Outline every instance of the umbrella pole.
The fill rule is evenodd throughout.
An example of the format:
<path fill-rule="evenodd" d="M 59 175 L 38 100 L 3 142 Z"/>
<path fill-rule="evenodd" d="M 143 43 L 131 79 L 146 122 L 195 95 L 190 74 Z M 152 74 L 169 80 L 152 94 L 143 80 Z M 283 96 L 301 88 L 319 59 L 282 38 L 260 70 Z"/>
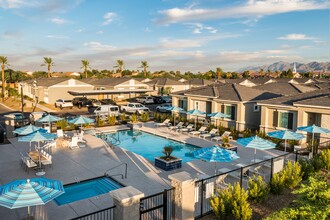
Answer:
<path fill-rule="evenodd" d="M 312 154 L 314 157 L 314 133 L 312 133 Z"/>
<path fill-rule="evenodd" d="M 40 148 L 40 142 L 38 142 L 38 146 L 39 160 L 39 168 L 41 171 L 41 161 Z"/>
<path fill-rule="evenodd" d="M 254 164 L 256 161 L 256 148 L 254 148 Z"/>
<path fill-rule="evenodd" d="M 30 219 L 30 206 L 28 206 L 28 219 Z"/>
<path fill-rule="evenodd" d="M 286 138 L 285 140 L 285 153 L 286 151 L 286 145 L 287 147 Z"/>
<path fill-rule="evenodd" d="M 214 161 L 215 165 L 215 175 L 217 175 L 217 165 L 216 167 L 217 163 L 215 162 Z"/>
<path fill-rule="evenodd" d="M 197 131 L 197 122 L 195 117 L 195 128 Z"/>

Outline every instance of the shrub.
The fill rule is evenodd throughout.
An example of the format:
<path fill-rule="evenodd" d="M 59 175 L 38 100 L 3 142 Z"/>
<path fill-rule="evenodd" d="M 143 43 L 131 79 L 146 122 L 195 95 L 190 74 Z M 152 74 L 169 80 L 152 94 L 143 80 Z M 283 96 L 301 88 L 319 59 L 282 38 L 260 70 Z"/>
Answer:
<path fill-rule="evenodd" d="M 221 123 L 219 126 L 219 134 L 222 135 L 226 130 L 224 126 L 223 127 Z"/>
<path fill-rule="evenodd" d="M 60 120 L 62 121 L 57 121 L 56 123 L 56 127 L 58 128 L 62 128 L 60 129 L 65 130 L 68 125 L 68 122 L 65 120 Z"/>
<path fill-rule="evenodd" d="M 244 138 L 245 137 L 250 137 L 252 133 L 251 129 L 247 129 L 242 132 Z"/>
<path fill-rule="evenodd" d="M 291 188 L 291 189 L 296 187 L 302 180 L 302 172 L 300 164 L 296 162 L 291 163 L 293 162 L 288 161 L 288 162 L 282 171 L 282 173 L 284 176 L 285 182 L 285 186 Z"/>
<path fill-rule="evenodd" d="M 145 114 L 144 112 L 141 116 L 141 120 L 142 122 L 146 122 L 149 121 L 149 114 L 145 112 Z"/>
<path fill-rule="evenodd" d="M 298 161 L 301 167 L 302 173 L 302 178 L 303 180 L 307 180 L 310 175 L 314 172 L 314 168 L 310 160 L 308 160 L 303 158 Z"/>
<path fill-rule="evenodd" d="M 323 166 L 323 162 L 319 155 L 315 155 L 312 159 L 311 162 L 313 166 L 315 171 L 319 171 Z"/>
<path fill-rule="evenodd" d="M 254 176 L 254 177 L 249 179 L 248 191 L 249 195 L 249 199 L 250 199 L 255 202 L 260 202 L 264 201 L 267 197 L 269 192 L 269 189 L 267 185 L 263 180 L 261 176 Z"/>
<path fill-rule="evenodd" d="M 168 161 L 176 158 L 170 155 L 173 153 L 173 147 L 171 146 L 164 146 L 162 153 L 166 156 L 162 156 L 161 158 Z"/>
<path fill-rule="evenodd" d="M 237 183 L 233 186 L 229 184 L 227 189 L 220 191 L 219 189 L 217 195 L 212 197 L 210 201 L 211 206 L 215 214 L 218 219 L 228 219 L 229 216 L 233 216 L 235 219 L 248 220 L 252 218 L 252 210 L 248 202 L 248 193 Z"/>
<path fill-rule="evenodd" d="M 112 126 L 116 124 L 116 117 L 113 115 L 109 115 L 108 118 L 108 125 Z"/>
<path fill-rule="evenodd" d="M 96 118 L 96 126 L 98 126 L 99 127 L 104 125 L 104 120 L 100 119 L 102 118 L 98 116 Z"/>
<path fill-rule="evenodd" d="M 236 130 L 236 129 L 233 125 L 230 129 L 231 132 L 231 136 L 234 137 L 232 138 L 236 140 L 238 138 L 238 134 L 239 134 L 238 130 Z"/>
<path fill-rule="evenodd" d="M 43 101 L 40 101 L 39 104 L 47 104 Z"/>
<path fill-rule="evenodd" d="M 127 122 L 126 115 L 125 113 L 121 113 L 120 117 L 121 123 L 125 124 Z"/>
<path fill-rule="evenodd" d="M 273 174 L 273 176 L 269 184 L 269 188 L 271 193 L 277 195 L 281 194 L 283 191 L 285 187 L 285 180 L 284 175 L 280 172 L 281 173 L 277 173 Z"/>
<path fill-rule="evenodd" d="M 136 123 L 138 120 L 138 118 L 136 114 L 132 114 L 131 119 L 132 123 Z"/>
<path fill-rule="evenodd" d="M 264 139 L 264 137 L 265 139 L 267 135 L 266 132 L 265 132 L 261 130 L 257 131 L 256 130 L 256 135 L 259 136 L 259 137 Z"/>
<path fill-rule="evenodd" d="M 18 96 L 19 94 L 17 90 L 13 88 L 9 88 L 8 91 L 8 95 L 11 96 Z"/>
<path fill-rule="evenodd" d="M 323 164 L 323 168 L 328 169 L 326 170 L 330 170 L 330 149 L 327 149 L 323 151 L 322 152 L 320 155 L 320 160 L 321 160 Z"/>

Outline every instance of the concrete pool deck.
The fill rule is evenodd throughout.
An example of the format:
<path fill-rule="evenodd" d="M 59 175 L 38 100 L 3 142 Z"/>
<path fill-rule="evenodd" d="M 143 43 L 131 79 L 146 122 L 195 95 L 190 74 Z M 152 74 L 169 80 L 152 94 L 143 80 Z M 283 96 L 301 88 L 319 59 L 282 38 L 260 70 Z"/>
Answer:
<path fill-rule="evenodd" d="M 181 171 L 185 171 L 197 177 L 197 174 L 214 175 L 214 163 L 209 163 L 198 160 L 194 160 L 183 164 L 182 168 L 168 172 L 160 170 L 153 165 L 153 161 L 149 161 L 141 156 L 125 150 L 119 147 L 110 148 L 104 145 L 104 142 L 98 138 L 87 133 L 83 138 L 88 142 L 86 147 L 73 150 L 59 146 L 53 149 L 53 168 L 47 169 L 44 177 L 47 178 L 60 180 L 65 184 L 83 180 L 103 176 L 106 170 L 119 166 L 109 172 L 109 175 L 123 174 L 125 167 L 119 164 L 127 163 L 128 169 L 128 175 L 126 179 L 121 179 L 118 175 L 114 177 L 118 181 L 127 186 L 132 186 L 141 191 L 146 195 L 157 193 L 171 187 L 170 181 L 168 175 Z M 60 206 L 52 201 L 43 206 L 32 207 L 32 212 L 35 213 L 35 219 L 68 219 L 76 217 L 112 206 L 113 202 L 108 193 L 100 196 L 87 199 Z M 16 138 L 10 139 L 11 144 L 0 145 L 0 164 L 2 168 L 0 171 L 0 184 L 5 184 L 16 179 L 36 178 L 36 174 L 32 169 L 28 174 L 19 166 L 20 152 L 24 154 L 29 150 L 29 143 L 18 142 Z M 140 130 L 194 145 L 201 147 L 210 147 L 216 143 L 210 141 L 175 132 L 163 127 L 156 129 L 153 123 L 147 123 Z M 241 158 L 235 161 L 228 163 L 217 163 L 217 169 L 223 168 L 234 169 L 238 167 L 234 166 L 239 163 L 250 164 L 250 160 L 254 157 L 254 149 L 238 147 L 238 154 Z M 0 215 L 2 219 L 20 219 L 27 215 L 27 208 L 15 209 L 11 210 L 0 206 Z M 266 155 L 270 155 L 275 156 L 284 154 L 284 152 L 275 150 L 270 150 L 266 151 L 257 151 L 257 158 L 262 158 Z M 114 126 L 110 127 L 98 128 L 97 130 L 104 132 L 110 132 L 128 128 L 125 126 Z"/>

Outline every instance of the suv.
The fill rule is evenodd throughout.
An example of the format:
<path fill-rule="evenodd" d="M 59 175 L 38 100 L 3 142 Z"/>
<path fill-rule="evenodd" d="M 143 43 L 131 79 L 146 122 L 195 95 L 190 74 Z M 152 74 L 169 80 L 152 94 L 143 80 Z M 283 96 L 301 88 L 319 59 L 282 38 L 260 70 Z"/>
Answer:
<path fill-rule="evenodd" d="M 162 99 L 163 97 L 164 102 L 168 103 L 172 103 L 172 97 L 170 96 L 162 96 Z"/>
<path fill-rule="evenodd" d="M 72 109 L 73 107 L 72 101 L 70 100 L 59 99 L 55 101 L 55 105 L 56 109 L 58 107 L 62 109 L 64 108 L 68 108 L 67 107 Z"/>
<path fill-rule="evenodd" d="M 136 98 L 136 102 L 138 102 L 144 104 L 153 104 L 154 102 L 154 100 L 152 96 L 141 96 L 143 97 L 138 97 Z"/>
<path fill-rule="evenodd" d="M 87 99 L 86 97 L 77 97 L 73 99 L 72 102 L 73 105 L 78 106 L 78 108 L 85 107 L 91 107 L 92 105 L 92 101 Z"/>
<path fill-rule="evenodd" d="M 165 103 L 165 100 L 161 97 L 163 96 L 153 96 L 154 103 L 159 104 Z"/>

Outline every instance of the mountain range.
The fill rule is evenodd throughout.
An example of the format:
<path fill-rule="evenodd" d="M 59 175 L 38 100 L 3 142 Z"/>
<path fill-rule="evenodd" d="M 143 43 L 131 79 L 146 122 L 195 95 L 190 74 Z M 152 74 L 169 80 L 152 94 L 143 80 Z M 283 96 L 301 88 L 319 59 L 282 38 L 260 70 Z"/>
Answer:
<path fill-rule="evenodd" d="M 265 70 L 263 71 L 267 71 L 269 70 L 273 72 L 278 71 L 288 70 L 289 68 L 293 69 L 294 65 L 294 63 L 292 63 L 280 61 L 281 62 L 276 62 L 272 64 L 268 65 L 257 66 L 250 66 L 237 70 L 237 72 L 243 72 L 248 70 L 253 71 L 258 71 L 261 69 Z M 307 72 L 330 72 L 330 62 L 312 62 L 305 64 L 296 62 L 296 66 L 297 72 L 302 72 L 300 73 Z"/>

